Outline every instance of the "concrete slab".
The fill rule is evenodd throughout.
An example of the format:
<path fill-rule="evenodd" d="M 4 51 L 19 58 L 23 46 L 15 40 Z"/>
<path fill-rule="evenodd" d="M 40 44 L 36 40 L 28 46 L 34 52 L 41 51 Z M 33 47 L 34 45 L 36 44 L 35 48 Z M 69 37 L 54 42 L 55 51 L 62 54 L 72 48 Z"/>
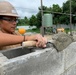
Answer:
<path fill-rule="evenodd" d="M 62 50 L 64 51 L 57 52 L 57 50 L 52 46 L 49 48 L 42 49 L 40 48 L 25 48 L 21 47 L 14 49 L 6 51 L 1 51 L 0 54 L 0 75 L 76 75 L 76 42 L 71 43 L 66 49 Z"/>
<path fill-rule="evenodd" d="M 2 64 L 0 64 L 1 65 L 0 68 L 0 75 L 58 75 L 64 72 L 64 53 L 63 52 L 59 53 L 57 53 L 57 51 L 53 48 L 49 48 L 41 50 L 36 50 L 36 52 L 32 52 L 32 53 L 21 56 L 14 58 L 8 60 Z"/>

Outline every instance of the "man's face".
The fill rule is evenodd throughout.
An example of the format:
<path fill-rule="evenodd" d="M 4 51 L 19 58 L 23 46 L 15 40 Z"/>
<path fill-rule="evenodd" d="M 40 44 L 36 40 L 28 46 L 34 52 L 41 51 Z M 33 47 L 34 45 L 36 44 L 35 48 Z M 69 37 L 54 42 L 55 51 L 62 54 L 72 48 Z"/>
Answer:
<path fill-rule="evenodd" d="M 3 16 L 5 17 L 2 17 L 0 25 L 1 30 L 7 33 L 13 33 L 15 30 L 17 22 L 17 18 L 15 17 L 7 16 Z"/>

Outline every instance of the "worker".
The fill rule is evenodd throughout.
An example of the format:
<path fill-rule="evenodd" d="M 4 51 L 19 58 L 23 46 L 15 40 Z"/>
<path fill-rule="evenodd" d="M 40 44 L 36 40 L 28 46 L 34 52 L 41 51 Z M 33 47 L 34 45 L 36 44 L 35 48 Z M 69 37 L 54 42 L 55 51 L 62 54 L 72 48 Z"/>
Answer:
<path fill-rule="evenodd" d="M 0 50 L 5 49 L 13 48 L 19 46 L 20 46 L 23 41 L 35 40 L 36 42 L 36 46 L 39 47 L 45 47 L 47 40 L 44 36 L 43 38 L 42 35 L 38 34 L 34 35 L 26 36 L 25 37 L 20 35 L 17 31 L 16 33 L 15 30 L 18 18 L 19 17 L 15 9 L 9 2 L 5 1 L 0 1 Z"/>

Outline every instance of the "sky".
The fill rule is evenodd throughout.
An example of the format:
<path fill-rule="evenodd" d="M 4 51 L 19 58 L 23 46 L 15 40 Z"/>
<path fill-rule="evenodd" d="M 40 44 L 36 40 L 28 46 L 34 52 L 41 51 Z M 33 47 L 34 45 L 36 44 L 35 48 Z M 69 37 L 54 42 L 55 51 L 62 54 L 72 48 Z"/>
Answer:
<path fill-rule="evenodd" d="M 19 16 L 23 18 L 23 17 L 27 16 L 28 18 L 32 16 L 32 15 L 36 15 L 38 12 L 39 11 L 38 8 L 39 7 L 41 6 L 41 0 L 5 0 L 11 3 L 15 8 L 16 9 Z M 51 7 L 52 7 L 53 4 L 57 4 L 61 7 L 64 1 L 65 2 L 68 0 L 42 0 L 44 6 Z"/>

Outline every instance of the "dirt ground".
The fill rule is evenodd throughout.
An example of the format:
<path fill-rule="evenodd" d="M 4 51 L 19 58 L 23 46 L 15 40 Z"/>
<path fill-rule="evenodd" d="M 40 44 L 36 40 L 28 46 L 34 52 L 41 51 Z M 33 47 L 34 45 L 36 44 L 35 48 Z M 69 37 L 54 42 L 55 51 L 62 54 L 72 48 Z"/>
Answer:
<path fill-rule="evenodd" d="M 48 34 L 43 36 L 45 37 L 49 40 L 51 40 L 53 35 L 52 34 Z M 27 32 L 29 33 L 25 33 L 24 35 L 31 35 L 35 33 Z"/>
<path fill-rule="evenodd" d="M 44 37 L 45 37 L 49 40 L 51 40 L 53 35 L 44 35 Z"/>

